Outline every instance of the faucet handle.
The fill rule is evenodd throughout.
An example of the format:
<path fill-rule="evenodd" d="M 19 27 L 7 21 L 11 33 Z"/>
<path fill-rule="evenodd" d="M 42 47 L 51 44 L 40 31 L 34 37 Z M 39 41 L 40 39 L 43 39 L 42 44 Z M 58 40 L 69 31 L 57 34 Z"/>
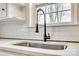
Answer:
<path fill-rule="evenodd" d="M 50 38 L 50 34 L 49 32 L 47 36 L 48 38 L 49 40 Z"/>
<path fill-rule="evenodd" d="M 48 33 L 48 36 L 50 36 L 50 33 Z"/>

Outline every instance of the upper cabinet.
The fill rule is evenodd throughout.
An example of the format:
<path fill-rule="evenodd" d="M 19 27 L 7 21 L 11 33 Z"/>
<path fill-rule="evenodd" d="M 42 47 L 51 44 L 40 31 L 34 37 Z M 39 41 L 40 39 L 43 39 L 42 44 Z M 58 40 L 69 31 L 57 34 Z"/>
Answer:
<path fill-rule="evenodd" d="M 7 5 L 4 3 L 0 3 L 0 19 L 3 18 L 5 18 L 7 15 Z"/>
<path fill-rule="evenodd" d="M 25 12 L 26 14 L 26 8 L 24 3 L 0 3 L 0 21 L 8 21 L 5 19 L 9 19 L 9 21 L 13 20 L 16 21 L 14 19 L 19 20 L 22 21 L 20 20 L 25 20 L 26 19 L 25 15 L 26 16 Z"/>

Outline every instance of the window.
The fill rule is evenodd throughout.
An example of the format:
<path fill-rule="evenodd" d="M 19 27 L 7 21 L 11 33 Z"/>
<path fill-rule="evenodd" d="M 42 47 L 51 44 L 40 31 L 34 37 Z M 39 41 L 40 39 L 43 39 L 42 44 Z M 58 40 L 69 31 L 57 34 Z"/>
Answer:
<path fill-rule="evenodd" d="M 47 3 L 43 4 L 37 5 L 37 11 L 39 8 L 43 9 L 44 13 L 45 11 L 46 17 L 46 23 L 49 24 L 60 23 L 71 22 L 71 4 L 69 3 L 52 3 L 48 4 Z M 44 22 L 44 17 L 42 16 L 44 16 L 41 11 L 38 13 L 38 22 L 39 24 L 43 24 Z"/>

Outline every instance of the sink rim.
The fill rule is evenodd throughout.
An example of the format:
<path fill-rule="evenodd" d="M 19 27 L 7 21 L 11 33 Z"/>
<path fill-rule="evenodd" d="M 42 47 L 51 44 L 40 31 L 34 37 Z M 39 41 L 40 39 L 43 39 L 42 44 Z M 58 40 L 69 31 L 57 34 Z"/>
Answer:
<path fill-rule="evenodd" d="M 20 42 L 20 43 L 17 43 L 12 45 L 17 45 L 17 46 L 31 47 L 31 48 L 41 48 L 41 49 L 49 49 L 49 50 L 66 50 L 68 47 L 67 45 L 58 45 L 58 44 L 44 44 L 44 43 L 38 43 L 38 42 Z M 52 48 L 44 48 L 42 46 L 41 47 L 35 47 L 35 46 L 28 46 L 29 44 L 38 44 L 39 45 L 40 44 L 40 45 L 48 45 L 48 46 L 51 45 L 51 46 L 60 46 L 60 49 L 56 49 L 56 48 L 54 48 L 52 49 Z M 21 45 L 21 44 L 24 44 L 24 45 Z M 28 44 L 28 43 L 30 43 Z M 42 48 L 41 47 L 42 47 Z"/>

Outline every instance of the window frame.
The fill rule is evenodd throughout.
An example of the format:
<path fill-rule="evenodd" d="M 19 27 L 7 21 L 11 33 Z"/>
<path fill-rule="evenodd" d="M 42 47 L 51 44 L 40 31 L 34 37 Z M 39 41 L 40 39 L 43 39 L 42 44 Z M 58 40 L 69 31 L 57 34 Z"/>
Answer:
<path fill-rule="evenodd" d="M 71 22 L 62 22 L 60 23 L 59 21 L 58 23 L 47 24 L 47 26 L 54 26 L 54 25 L 71 25 L 77 23 L 77 4 L 74 3 L 71 3 Z M 36 10 L 38 6 L 41 6 L 44 5 L 45 3 L 43 4 L 36 5 Z M 52 3 L 48 3 L 48 4 L 52 4 Z M 39 25 L 43 25 L 43 24 L 39 24 Z M 74 14 L 76 14 L 76 16 Z M 76 13 L 75 13 L 76 10 Z M 46 3 L 47 4 L 47 3 Z M 75 19 L 75 20 L 74 20 Z"/>

